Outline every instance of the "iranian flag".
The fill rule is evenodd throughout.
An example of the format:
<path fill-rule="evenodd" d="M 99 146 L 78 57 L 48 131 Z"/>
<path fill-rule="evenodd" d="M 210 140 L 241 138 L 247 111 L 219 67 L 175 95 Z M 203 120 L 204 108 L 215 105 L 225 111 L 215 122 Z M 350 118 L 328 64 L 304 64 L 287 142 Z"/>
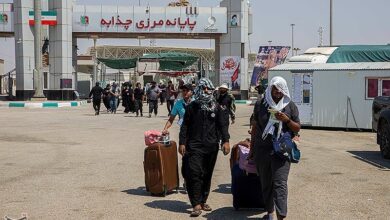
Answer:
<path fill-rule="evenodd" d="M 41 17 L 42 21 L 42 25 L 46 25 L 53 26 L 57 25 L 57 12 L 55 11 L 42 11 Z M 29 25 L 34 25 L 34 11 L 29 11 Z"/>

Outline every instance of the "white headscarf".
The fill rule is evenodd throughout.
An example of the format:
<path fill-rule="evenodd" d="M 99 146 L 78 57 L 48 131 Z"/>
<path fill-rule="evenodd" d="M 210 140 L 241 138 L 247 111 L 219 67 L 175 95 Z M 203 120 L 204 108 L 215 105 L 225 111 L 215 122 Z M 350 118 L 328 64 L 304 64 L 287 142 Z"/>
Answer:
<path fill-rule="evenodd" d="M 266 90 L 265 95 L 265 101 L 268 106 L 278 111 L 280 111 L 283 109 L 290 103 L 291 99 L 286 80 L 281 77 L 277 76 L 273 78 L 272 78 Z M 274 132 L 275 127 L 273 126 L 277 123 L 279 123 L 279 128 L 277 136 L 279 137 L 282 127 L 283 123 L 280 121 L 275 120 L 270 118 L 262 135 L 263 140 L 264 139 L 270 134 L 272 135 Z M 279 91 L 283 93 L 284 97 L 283 95 L 282 99 L 277 103 L 276 104 L 272 97 L 272 87 L 275 86 Z"/>

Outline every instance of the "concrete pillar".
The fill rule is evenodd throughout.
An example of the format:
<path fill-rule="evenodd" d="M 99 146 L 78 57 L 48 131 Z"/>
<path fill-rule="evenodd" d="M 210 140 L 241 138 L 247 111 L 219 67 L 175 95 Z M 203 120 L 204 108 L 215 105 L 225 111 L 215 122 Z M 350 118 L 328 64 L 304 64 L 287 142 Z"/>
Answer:
<path fill-rule="evenodd" d="M 16 78 L 16 93 L 17 99 L 26 100 L 33 96 L 34 91 L 33 88 L 33 69 L 35 68 L 34 61 L 34 42 L 33 27 L 29 25 L 29 11 L 33 11 L 33 0 L 14 0 L 14 20 L 15 42 L 15 56 Z"/>
<path fill-rule="evenodd" d="M 246 99 L 248 95 L 249 84 L 248 79 L 248 64 L 249 42 L 249 6 L 247 0 L 223 0 L 220 5 L 228 8 L 228 34 L 223 34 L 220 40 L 220 54 L 219 58 L 225 56 L 236 56 L 241 57 L 240 70 L 240 75 L 241 99 Z M 238 25 L 234 27 L 231 23 L 231 19 L 233 15 L 237 15 L 238 19 Z M 218 64 L 219 67 L 219 61 Z"/>
<path fill-rule="evenodd" d="M 217 38 L 215 40 L 215 78 L 213 82 L 215 86 L 219 86 L 221 84 L 220 79 L 220 56 L 221 58 L 220 52 L 221 48 L 220 47 L 220 40 L 221 39 Z"/>
<path fill-rule="evenodd" d="M 72 44 L 72 14 L 73 0 L 56 0 L 54 1 L 49 1 L 49 10 L 56 11 L 57 13 L 57 25 L 49 28 L 50 43 L 49 41 L 50 49 L 50 88 L 47 92 L 47 97 L 50 99 L 72 99 L 75 88 L 75 75 L 72 67 L 73 63 L 72 57 L 73 53 Z"/>
<path fill-rule="evenodd" d="M 78 82 L 77 65 L 77 38 L 72 38 L 72 71 L 74 75 L 74 88 L 76 91 L 78 86 Z"/>

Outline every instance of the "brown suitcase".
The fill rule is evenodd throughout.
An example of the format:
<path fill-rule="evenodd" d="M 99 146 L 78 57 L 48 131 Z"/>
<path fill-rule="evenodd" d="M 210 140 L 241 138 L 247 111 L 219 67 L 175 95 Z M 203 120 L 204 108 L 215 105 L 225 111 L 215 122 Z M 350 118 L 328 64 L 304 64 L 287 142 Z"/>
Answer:
<path fill-rule="evenodd" d="M 174 141 L 170 141 L 168 145 L 161 143 L 156 143 L 147 147 L 144 152 L 144 164 L 145 180 L 146 190 L 153 195 L 161 195 L 165 196 L 169 192 L 173 191 L 175 188 L 178 192 L 179 184 L 178 159 L 177 152 L 177 146 Z"/>

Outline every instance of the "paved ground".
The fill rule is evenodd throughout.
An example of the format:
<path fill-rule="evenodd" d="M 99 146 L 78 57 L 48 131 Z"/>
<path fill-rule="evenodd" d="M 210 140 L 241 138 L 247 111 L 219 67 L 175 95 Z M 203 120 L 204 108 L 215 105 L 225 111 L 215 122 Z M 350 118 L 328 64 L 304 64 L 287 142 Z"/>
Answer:
<path fill-rule="evenodd" d="M 115 115 L 103 114 L 95 118 L 90 104 L 79 108 L 65 109 L 0 109 L 0 218 L 6 214 L 15 218 L 26 212 L 33 219 L 186 219 L 190 208 L 186 193 L 173 194 L 166 197 L 151 197 L 144 189 L 143 156 L 143 132 L 148 129 L 162 129 L 167 117 L 147 118 L 136 118 L 131 115 L 119 114 Z M 375 140 L 375 134 L 369 133 L 334 131 L 302 130 L 302 161 L 297 165 L 292 166 L 289 182 L 289 219 L 390 219 L 390 162 L 381 159 Z M 210 213 L 204 213 L 203 217 L 209 219 L 247 219 L 262 217 L 260 211 L 252 210 L 235 212 L 232 206 L 232 197 L 229 192 L 230 182 L 228 158 L 220 154 L 217 162 L 209 204 L 215 209 Z M 239 105 L 237 123 L 231 127 L 232 143 L 247 137 L 247 128 L 251 107 Z M 176 124 L 172 130 L 172 137 L 177 137 L 178 132 Z M 163 116 L 167 112 L 164 105 Z"/>

